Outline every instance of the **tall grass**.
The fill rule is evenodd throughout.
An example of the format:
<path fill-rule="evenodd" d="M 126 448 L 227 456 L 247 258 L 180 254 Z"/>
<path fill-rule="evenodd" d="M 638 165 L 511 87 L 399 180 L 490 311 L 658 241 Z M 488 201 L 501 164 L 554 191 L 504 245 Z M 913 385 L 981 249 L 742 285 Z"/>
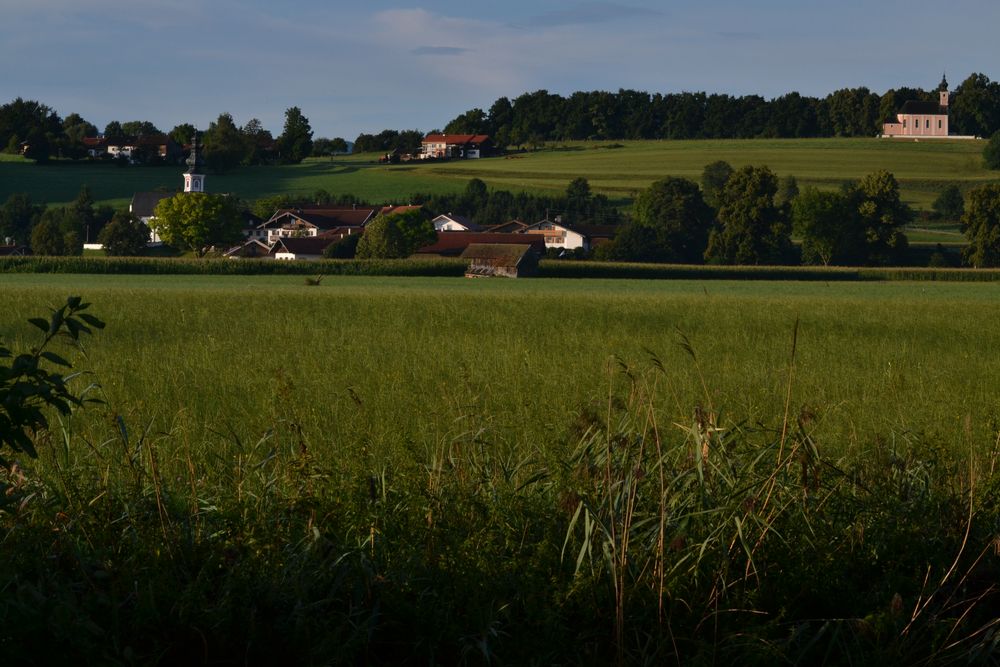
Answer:
<path fill-rule="evenodd" d="M 10 664 L 64 661 L 81 655 L 100 663 L 211 664 L 577 664 L 844 663 L 939 664 L 995 660 L 997 554 L 996 436 L 961 449 L 934 437 L 888 431 L 845 453 L 821 437 L 815 413 L 800 406 L 805 332 L 793 343 L 790 326 L 780 331 L 778 412 L 759 420 L 720 399 L 700 336 L 670 332 L 679 357 L 643 353 L 637 361 L 615 360 L 595 372 L 598 390 L 556 419 L 570 427 L 545 447 L 500 427 L 483 383 L 467 372 L 452 413 L 388 454 L 366 430 L 341 435 L 333 445 L 311 426 L 313 396 L 286 373 L 276 378 L 252 430 L 234 418 L 204 428 L 177 412 L 163 429 L 134 409 L 137 399 L 109 396 L 108 411 L 79 411 L 37 438 L 42 457 L 3 473 L 7 501 L 0 513 L 0 645 Z M 350 397 L 355 414 L 367 409 L 364 393 Z"/>

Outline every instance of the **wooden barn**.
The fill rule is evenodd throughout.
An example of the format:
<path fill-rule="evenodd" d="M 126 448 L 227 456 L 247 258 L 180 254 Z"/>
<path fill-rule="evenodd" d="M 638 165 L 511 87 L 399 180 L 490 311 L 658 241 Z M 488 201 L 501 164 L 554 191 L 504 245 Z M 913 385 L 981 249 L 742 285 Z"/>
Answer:
<path fill-rule="evenodd" d="M 537 274 L 538 266 L 538 252 L 529 244 L 505 244 L 475 243 L 469 245 L 462 254 L 462 258 L 470 260 L 469 266 L 466 272 L 466 277 L 506 277 L 513 278 L 533 276 Z"/>

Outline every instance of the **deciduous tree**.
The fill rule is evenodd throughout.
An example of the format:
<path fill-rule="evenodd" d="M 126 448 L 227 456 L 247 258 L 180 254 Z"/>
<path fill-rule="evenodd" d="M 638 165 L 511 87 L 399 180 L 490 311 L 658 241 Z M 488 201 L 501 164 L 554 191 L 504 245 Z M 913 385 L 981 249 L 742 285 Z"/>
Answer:
<path fill-rule="evenodd" d="M 150 237 L 149 228 L 139 219 L 127 211 L 117 211 L 109 223 L 103 227 L 97 241 L 102 244 L 106 254 L 110 256 L 140 256 L 146 248 Z"/>
<path fill-rule="evenodd" d="M 984 164 L 988 169 L 995 170 L 1000 170 L 1000 130 L 997 130 L 992 136 L 985 147 L 983 153 Z"/>
<path fill-rule="evenodd" d="M 683 263 L 702 263 L 714 217 L 711 208 L 705 203 L 701 191 L 696 183 L 683 178 L 669 177 L 655 182 L 636 198 L 634 210 L 634 223 L 653 231 L 652 247 L 642 253 L 646 260 Z"/>
<path fill-rule="evenodd" d="M 701 178 L 701 183 L 705 201 L 714 208 L 719 208 L 721 195 L 727 182 L 734 172 L 733 168 L 728 162 L 719 160 L 711 163 L 705 166 Z"/>
<path fill-rule="evenodd" d="M 312 138 L 312 131 L 308 120 L 302 113 L 298 106 L 286 109 L 284 128 L 281 136 L 277 140 L 278 150 L 282 163 L 298 163 L 310 155 L 313 149 Z"/>
<path fill-rule="evenodd" d="M 229 197 L 204 193 L 180 193 L 172 197 L 160 201 L 155 210 L 155 216 L 151 221 L 151 226 L 167 244 L 179 248 L 194 251 L 201 256 L 209 246 L 231 244 L 241 239 L 242 221 L 235 202 Z"/>
<path fill-rule="evenodd" d="M 975 188 L 968 192 L 962 223 L 963 229 L 968 239 L 969 243 L 963 254 L 966 263 L 976 268 L 993 267 L 1000 266 L 1000 184 L 992 183 Z"/>
<path fill-rule="evenodd" d="M 728 180 L 722 193 L 718 215 L 720 226 L 711 232 L 705 256 L 706 260 L 714 263 L 751 265 L 764 264 L 781 264 L 789 261 L 791 248 L 790 225 L 786 212 L 773 201 L 777 188 L 777 177 L 766 167 L 746 166 L 733 174 Z"/>

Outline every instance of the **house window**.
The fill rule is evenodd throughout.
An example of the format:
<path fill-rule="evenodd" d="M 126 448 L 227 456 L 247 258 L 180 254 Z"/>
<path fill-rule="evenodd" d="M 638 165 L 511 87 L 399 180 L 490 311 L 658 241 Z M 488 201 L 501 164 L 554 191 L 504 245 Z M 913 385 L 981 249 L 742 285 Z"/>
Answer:
<path fill-rule="evenodd" d="M 939 119 L 938 122 L 938 129 L 942 129 L 942 120 Z"/>
<path fill-rule="evenodd" d="M 925 128 L 928 129 L 930 128 L 930 123 L 929 119 L 926 119 L 925 124 Z"/>

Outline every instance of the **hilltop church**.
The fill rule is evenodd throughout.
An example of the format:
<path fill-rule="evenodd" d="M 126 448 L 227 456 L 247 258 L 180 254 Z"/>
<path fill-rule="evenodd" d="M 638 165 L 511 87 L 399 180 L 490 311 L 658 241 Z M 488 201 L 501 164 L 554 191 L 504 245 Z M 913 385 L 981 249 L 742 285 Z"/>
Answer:
<path fill-rule="evenodd" d="M 917 100 L 907 100 L 899 111 L 895 122 L 888 122 L 884 124 L 883 137 L 945 138 L 949 136 L 949 93 L 947 80 L 944 76 L 938 88 L 939 102 L 929 102 Z"/>

